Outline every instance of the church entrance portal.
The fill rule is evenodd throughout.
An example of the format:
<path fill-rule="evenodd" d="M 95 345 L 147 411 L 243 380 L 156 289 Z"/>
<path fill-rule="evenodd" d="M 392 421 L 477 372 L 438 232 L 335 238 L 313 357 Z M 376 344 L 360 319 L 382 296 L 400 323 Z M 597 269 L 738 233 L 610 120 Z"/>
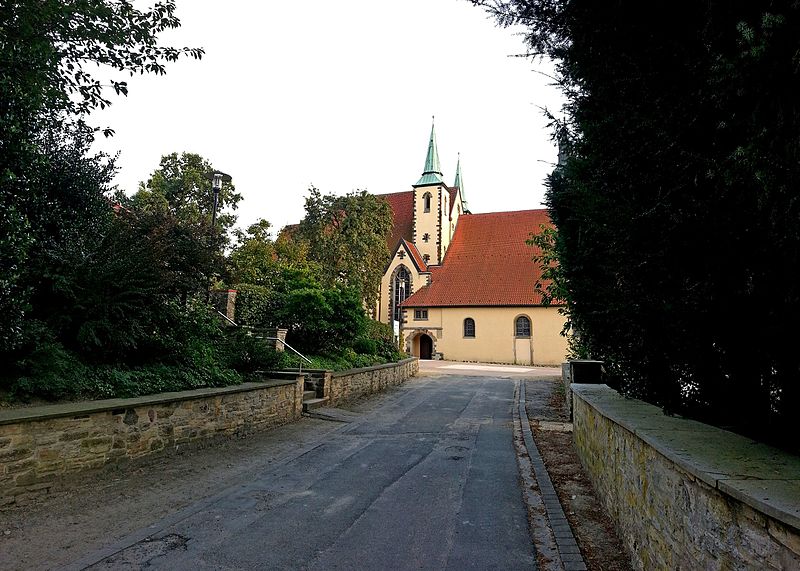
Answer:
<path fill-rule="evenodd" d="M 433 346 L 433 342 L 430 336 L 422 333 L 419 337 L 419 358 L 422 359 L 429 360 L 432 358 Z"/>

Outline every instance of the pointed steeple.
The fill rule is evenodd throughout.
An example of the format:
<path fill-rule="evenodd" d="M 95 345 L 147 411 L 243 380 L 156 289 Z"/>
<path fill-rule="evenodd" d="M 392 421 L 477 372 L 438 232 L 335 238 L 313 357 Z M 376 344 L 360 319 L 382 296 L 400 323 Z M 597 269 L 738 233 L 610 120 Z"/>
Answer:
<path fill-rule="evenodd" d="M 428 149 L 425 164 L 424 171 L 421 177 L 414 186 L 418 186 L 436 184 L 443 184 L 443 176 L 441 171 L 436 141 L 433 120 L 432 125 Z"/>
<path fill-rule="evenodd" d="M 464 200 L 463 185 L 461 169 L 460 164 L 460 153 L 458 153 L 458 157 L 456 171 L 455 178 L 453 186 L 461 189 L 462 193 L 462 201 Z"/>
<path fill-rule="evenodd" d="M 454 182 L 453 187 L 459 188 L 459 190 L 461 197 L 462 206 L 465 211 L 467 210 L 467 201 L 466 201 L 463 183 L 463 176 L 461 171 L 460 162 L 460 152 L 458 156 L 455 179 Z"/>

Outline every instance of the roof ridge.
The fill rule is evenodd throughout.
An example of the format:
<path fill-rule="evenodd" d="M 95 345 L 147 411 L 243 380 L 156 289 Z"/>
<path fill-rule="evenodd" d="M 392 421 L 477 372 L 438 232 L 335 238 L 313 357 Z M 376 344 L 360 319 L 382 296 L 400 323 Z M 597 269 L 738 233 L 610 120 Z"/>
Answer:
<path fill-rule="evenodd" d="M 538 212 L 549 212 L 549 208 L 539 208 L 537 209 L 527 209 L 517 210 L 501 211 L 489 212 L 477 213 L 473 213 L 469 216 L 472 218 L 490 215 L 505 214 L 527 213 Z"/>

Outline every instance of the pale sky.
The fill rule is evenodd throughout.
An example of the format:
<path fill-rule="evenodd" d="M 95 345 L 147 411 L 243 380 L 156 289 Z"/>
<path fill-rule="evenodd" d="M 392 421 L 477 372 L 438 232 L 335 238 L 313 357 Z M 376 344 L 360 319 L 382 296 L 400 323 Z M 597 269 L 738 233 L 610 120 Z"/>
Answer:
<path fill-rule="evenodd" d="M 562 100 L 549 75 L 551 65 L 508 56 L 526 51 L 515 30 L 497 28 L 484 12 L 464 0 L 407 0 L 391 3 L 378 0 L 308 0 L 301 2 L 226 0 L 177 0 L 181 29 L 164 35 L 162 44 L 201 47 L 207 52 L 201 61 L 186 59 L 168 65 L 166 76 L 138 76 L 129 80 L 130 96 L 115 98 L 112 107 L 91 117 L 94 125 L 116 129 L 114 138 L 98 141 L 97 147 L 109 153 L 119 152 L 117 184 L 130 193 L 155 170 L 162 155 L 185 151 L 199 153 L 218 169 L 230 174 L 244 198 L 238 209 L 240 227 L 264 217 L 277 228 L 302 219 L 305 192 L 312 183 L 324 193 L 342 194 L 361 188 L 377 194 L 410 190 L 423 171 L 432 114 L 436 117 L 437 142 L 446 183 L 452 184 L 460 151 L 465 193 L 473 213 L 540 208 L 544 194 L 543 181 L 558 157 L 541 106 L 557 112 Z"/>

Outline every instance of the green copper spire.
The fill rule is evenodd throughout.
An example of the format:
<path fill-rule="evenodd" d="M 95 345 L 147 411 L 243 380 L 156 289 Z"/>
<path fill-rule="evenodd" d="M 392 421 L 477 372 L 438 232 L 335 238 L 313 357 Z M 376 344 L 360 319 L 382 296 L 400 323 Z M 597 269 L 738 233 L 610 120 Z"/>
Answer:
<path fill-rule="evenodd" d="M 463 182 L 463 176 L 461 171 L 460 162 L 460 152 L 458 158 L 455 178 L 453 186 L 458 188 L 461 196 L 461 200 L 464 211 L 468 210 L 467 206 L 467 202 L 465 196 Z"/>
<path fill-rule="evenodd" d="M 462 180 L 462 176 L 460 164 L 460 153 L 458 153 L 458 157 L 455 178 L 453 187 L 461 189 L 462 193 L 462 201 L 464 200 L 464 196 L 462 184 L 463 184 Z"/>
<path fill-rule="evenodd" d="M 436 184 L 443 184 L 443 176 L 441 171 L 437 147 L 433 122 L 432 125 L 424 171 L 421 177 L 414 186 L 418 186 Z"/>

